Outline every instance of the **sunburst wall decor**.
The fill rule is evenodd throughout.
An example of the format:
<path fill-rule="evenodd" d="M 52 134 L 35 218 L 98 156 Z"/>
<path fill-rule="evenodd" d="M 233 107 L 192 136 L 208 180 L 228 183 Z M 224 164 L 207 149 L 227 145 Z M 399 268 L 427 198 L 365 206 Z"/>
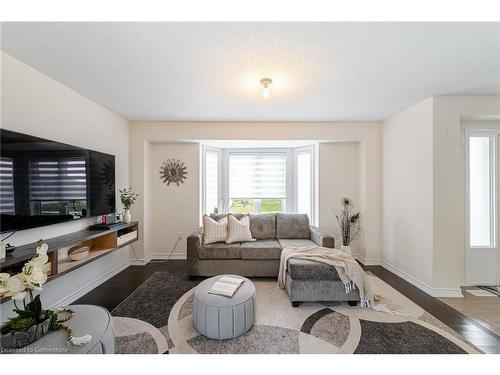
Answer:
<path fill-rule="evenodd" d="M 187 178 L 187 174 L 186 167 L 183 162 L 177 159 L 168 159 L 165 163 L 164 161 L 160 169 L 160 174 L 162 181 L 168 185 L 175 182 L 178 187 Z"/>

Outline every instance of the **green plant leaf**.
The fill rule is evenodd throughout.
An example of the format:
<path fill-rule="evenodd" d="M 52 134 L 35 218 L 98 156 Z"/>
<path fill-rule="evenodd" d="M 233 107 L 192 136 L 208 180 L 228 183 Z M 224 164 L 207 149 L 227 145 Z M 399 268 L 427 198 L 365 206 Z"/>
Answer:
<path fill-rule="evenodd" d="M 18 314 L 19 317 L 24 318 L 35 318 L 35 317 L 32 311 L 26 310 L 15 309 L 14 311 Z"/>
<path fill-rule="evenodd" d="M 30 303 L 26 305 L 26 309 L 27 311 L 31 311 L 33 315 L 32 315 L 34 319 L 38 322 L 40 322 L 41 315 L 42 311 L 42 306 L 40 298 L 40 295 L 37 295 Z"/>
<path fill-rule="evenodd" d="M 19 316 L 15 316 L 17 317 L 10 318 L 1 329 L 1 333 L 3 334 L 15 331 L 24 331 L 35 324 L 36 324 L 36 321 L 32 318 L 23 318 Z"/>

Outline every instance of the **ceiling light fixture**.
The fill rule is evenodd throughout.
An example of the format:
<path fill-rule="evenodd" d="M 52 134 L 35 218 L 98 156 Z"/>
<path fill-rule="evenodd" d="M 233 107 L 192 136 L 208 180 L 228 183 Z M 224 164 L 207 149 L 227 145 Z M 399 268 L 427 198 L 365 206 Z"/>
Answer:
<path fill-rule="evenodd" d="M 269 88 L 272 82 L 273 81 L 269 78 L 264 78 L 260 80 L 260 84 L 261 84 L 263 88 L 262 95 L 264 98 L 268 98 L 270 95 L 270 88 Z"/>

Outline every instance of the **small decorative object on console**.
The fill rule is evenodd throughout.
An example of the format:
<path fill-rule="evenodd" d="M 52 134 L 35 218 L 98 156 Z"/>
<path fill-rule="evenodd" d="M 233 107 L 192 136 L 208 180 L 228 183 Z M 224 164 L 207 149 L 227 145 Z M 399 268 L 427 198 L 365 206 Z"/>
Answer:
<path fill-rule="evenodd" d="M 167 183 L 167 187 L 171 183 L 175 183 L 178 187 L 180 183 L 184 183 L 187 174 L 186 167 L 184 163 L 177 159 L 168 159 L 165 163 L 164 161 L 160 169 L 160 176 L 163 181 L 163 183 Z"/>
<path fill-rule="evenodd" d="M 138 194 L 133 192 L 130 186 L 127 190 L 127 188 L 123 189 L 119 189 L 121 202 L 123 206 L 124 210 L 123 217 L 123 222 L 127 224 L 131 222 L 131 218 L 130 209 L 136 200 L 138 196 Z"/>
<path fill-rule="evenodd" d="M 82 260 L 88 257 L 89 256 L 90 248 L 89 246 L 76 246 L 69 249 L 68 253 L 68 257 L 73 261 L 77 261 Z"/>
<path fill-rule="evenodd" d="M 345 197 L 341 199 L 341 204 L 340 208 L 336 211 L 335 215 L 341 231 L 342 239 L 342 245 L 341 249 L 350 255 L 351 255 L 351 250 L 350 245 L 353 240 L 359 238 L 360 230 L 361 230 L 360 223 L 360 212 L 355 212 L 353 202 L 348 198 Z"/>

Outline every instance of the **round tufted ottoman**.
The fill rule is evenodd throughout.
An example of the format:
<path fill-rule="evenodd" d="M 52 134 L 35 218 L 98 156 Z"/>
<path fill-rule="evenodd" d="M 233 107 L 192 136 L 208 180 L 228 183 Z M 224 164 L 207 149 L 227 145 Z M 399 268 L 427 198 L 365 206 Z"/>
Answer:
<path fill-rule="evenodd" d="M 68 307 L 77 314 L 65 324 L 71 327 L 76 337 L 88 334 L 92 335 L 92 340 L 88 343 L 81 346 L 69 345 L 67 333 L 63 329 L 56 331 L 50 332 L 39 340 L 27 346 L 21 348 L 20 352 L 32 354 L 115 354 L 115 342 L 113 322 L 111 315 L 105 308 L 99 306 L 85 305 L 73 305 Z"/>
<path fill-rule="evenodd" d="M 207 293 L 213 284 L 223 276 L 242 277 L 234 275 L 219 275 L 203 281 L 196 287 L 193 298 L 193 310 L 192 314 L 194 326 L 200 333 L 209 338 L 214 339 L 228 339 L 238 337 L 247 331 L 253 326 L 255 319 L 255 296 L 256 292 L 254 284 L 248 279 L 244 278 L 245 281 L 236 292 L 232 298 Z"/>

